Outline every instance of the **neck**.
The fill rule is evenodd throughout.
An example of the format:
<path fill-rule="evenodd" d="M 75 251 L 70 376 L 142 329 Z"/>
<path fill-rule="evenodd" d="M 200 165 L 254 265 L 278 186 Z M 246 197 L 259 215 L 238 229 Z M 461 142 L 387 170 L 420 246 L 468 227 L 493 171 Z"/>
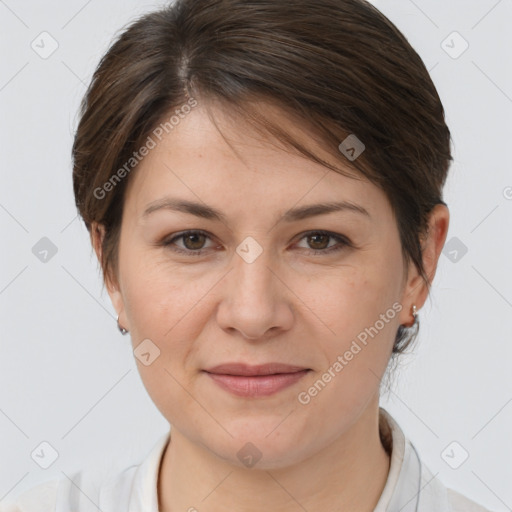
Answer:
<path fill-rule="evenodd" d="M 360 512 L 373 512 L 385 485 L 389 471 L 390 457 L 382 443 L 379 431 L 378 401 L 367 408 L 353 425 L 324 449 L 313 456 L 292 466 L 270 470 L 247 469 L 232 465 L 192 442 L 173 427 L 171 438 L 162 458 L 158 482 L 159 512 L 191 511 L 218 512 L 225 511 L 227 507 L 242 512 L 268 511 L 295 512 L 301 508 L 308 510 L 356 510 Z"/>

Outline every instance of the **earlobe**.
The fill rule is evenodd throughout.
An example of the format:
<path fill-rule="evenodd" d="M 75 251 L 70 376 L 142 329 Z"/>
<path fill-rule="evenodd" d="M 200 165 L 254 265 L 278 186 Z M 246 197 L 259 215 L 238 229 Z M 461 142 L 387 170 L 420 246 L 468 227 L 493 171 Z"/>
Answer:
<path fill-rule="evenodd" d="M 440 255 L 446 239 L 449 225 L 449 211 L 445 204 L 438 204 L 433 209 L 430 215 L 428 230 L 424 238 L 421 242 L 422 252 L 422 258 L 424 269 L 430 283 L 434 280 Z M 404 309 L 410 318 L 409 312 L 413 304 L 416 305 L 418 312 L 424 304 L 428 296 L 429 290 L 423 279 L 412 262 L 409 271 L 410 278 L 404 296 Z M 401 323 L 406 324 L 407 320 Z"/>
<path fill-rule="evenodd" d="M 415 317 L 415 313 L 417 314 L 422 307 L 428 295 L 428 289 L 422 277 L 412 261 L 409 264 L 409 277 L 402 300 L 404 318 L 401 318 L 400 324 L 408 327 L 413 324 Z"/>

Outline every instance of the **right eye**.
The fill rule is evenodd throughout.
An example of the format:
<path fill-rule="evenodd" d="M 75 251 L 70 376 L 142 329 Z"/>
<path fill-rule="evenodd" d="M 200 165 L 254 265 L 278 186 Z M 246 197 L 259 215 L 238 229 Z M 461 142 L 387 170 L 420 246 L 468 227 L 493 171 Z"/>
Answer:
<path fill-rule="evenodd" d="M 163 240 L 162 245 L 178 253 L 189 255 L 198 256 L 202 255 L 207 251 L 203 249 L 205 239 L 210 238 L 208 234 L 200 230 L 189 230 L 176 235 L 169 239 Z M 182 239 L 183 241 L 184 248 L 176 247 L 175 241 Z"/>

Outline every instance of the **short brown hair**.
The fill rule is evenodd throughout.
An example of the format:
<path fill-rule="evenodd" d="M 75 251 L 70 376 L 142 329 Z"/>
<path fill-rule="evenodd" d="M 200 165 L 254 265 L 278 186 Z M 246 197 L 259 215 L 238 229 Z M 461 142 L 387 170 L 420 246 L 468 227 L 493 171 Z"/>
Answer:
<path fill-rule="evenodd" d="M 73 147 L 73 184 L 77 208 L 90 233 L 93 221 L 105 226 L 101 266 L 105 279 L 117 280 L 119 238 L 125 189 L 132 173 L 109 188 L 109 193 L 99 199 L 98 192 L 132 156 L 156 126 L 179 106 L 198 98 L 218 100 L 282 142 L 315 161 L 343 174 L 343 170 L 324 161 L 295 140 L 279 126 L 258 114 L 253 101 L 270 101 L 303 120 L 341 165 L 359 172 L 386 193 L 396 218 L 405 265 L 412 260 L 430 290 L 430 281 L 423 267 L 421 241 L 428 228 L 429 213 L 436 204 L 443 203 L 442 192 L 451 160 L 450 132 L 445 122 L 443 106 L 427 70 L 420 57 L 397 28 L 371 4 L 363 0 L 178 0 L 165 8 L 142 16 L 124 30 L 102 58 L 83 100 Z M 340 142 L 352 133 L 365 144 L 365 151 L 356 160 L 350 161 L 338 149 Z M 400 325 L 392 353 L 401 353 L 417 334 Z"/>

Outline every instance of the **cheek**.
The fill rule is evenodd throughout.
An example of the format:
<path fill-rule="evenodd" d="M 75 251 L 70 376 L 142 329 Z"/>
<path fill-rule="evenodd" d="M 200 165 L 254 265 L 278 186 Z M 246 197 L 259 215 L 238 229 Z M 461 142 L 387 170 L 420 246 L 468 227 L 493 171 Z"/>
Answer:
<path fill-rule="evenodd" d="M 380 265 L 353 268 L 349 272 L 346 268 L 335 274 L 338 276 L 322 283 L 322 294 L 314 293 L 322 279 L 310 283 L 307 294 L 311 299 L 316 296 L 311 308 L 329 329 L 321 328 L 328 335 L 318 336 L 320 347 L 324 354 L 324 368 L 315 376 L 313 394 L 318 393 L 318 398 L 310 397 L 318 402 L 318 406 L 336 404 L 332 412 L 349 410 L 365 404 L 367 399 L 378 389 L 379 381 L 387 366 L 398 326 L 398 312 L 401 308 L 396 279 L 396 270 L 385 272 Z"/>
<path fill-rule="evenodd" d="M 184 389 L 191 389 L 197 368 L 197 353 L 200 347 L 196 341 L 201 339 L 201 335 L 212 314 L 212 306 L 209 300 L 219 277 L 206 272 L 203 276 L 193 275 L 185 269 L 177 269 L 164 262 L 155 261 L 150 265 L 142 265 L 127 275 L 125 292 L 127 307 L 127 313 L 130 319 L 132 343 L 135 351 L 141 342 L 148 339 L 155 345 L 158 356 L 148 367 L 136 358 L 138 369 L 145 386 L 156 405 L 162 410 L 171 411 L 178 410 L 174 404 L 180 404 L 180 408 L 185 407 L 188 402 Z"/>
<path fill-rule="evenodd" d="M 166 343 L 176 335 L 182 328 L 183 321 L 188 320 L 190 326 L 190 314 L 197 318 L 199 310 L 198 306 L 203 298 L 214 283 L 213 277 L 206 274 L 202 277 L 198 276 L 197 270 L 193 275 L 185 266 L 178 267 L 171 264 L 163 257 L 147 254 L 142 257 L 127 259 L 124 280 L 124 291 L 125 304 L 132 328 L 132 333 L 136 333 L 138 337 L 152 337 L 162 343 Z M 199 319 L 196 324 L 200 324 Z"/>
<path fill-rule="evenodd" d="M 380 266 L 362 265 L 357 267 L 341 268 L 325 277 L 316 277 L 301 287 L 300 296 L 304 303 L 329 327 L 333 338 L 347 340 L 355 336 L 366 327 L 374 324 L 393 304 L 399 297 L 399 284 L 395 275 L 396 271 L 385 271 Z"/>
<path fill-rule="evenodd" d="M 312 423 L 311 428 L 325 429 L 322 423 L 328 417 L 330 425 L 340 425 L 361 412 L 379 389 L 380 380 L 388 364 L 397 326 L 397 303 L 389 289 L 392 285 L 367 274 L 354 272 L 350 280 L 339 279 L 331 282 L 316 307 L 321 319 L 333 331 L 323 336 L 317 335 L 318 347 L 323 353 L 323 365 L 301 388 L 301 404 L 307 403 L 305 412 L 309 417 L 308 421 Z M 316 410 L 316 414 L 310 414 L 312 410 Z"/>
<path fill-rule="evenodd" d="M 167 265 L 157 264 L 133 267 L 132 272 L 126 272 L 124 292 L 127 314 L 130 319 L 132 344 L 135 352 L 135 359 L 142 382 L 155 405 L 166 417 L 174 417 L 180 414 L 194 414 L 194 404 L 185 390 L 192 389 L 193 372 L 188 370 L 188 365 L 193 363 L 197 346 L 193 341 L 199 338 L 207 315 L 205 307 L 206 303 L 201 300 L 212 286 L 212 279 L 207 277 L 194 280 L 182 272 L 173 271 Z M 142 347 L 150 339 L 149 352 L 158 354 L 148 366 L 137 356 L 138 346 Z"/>

